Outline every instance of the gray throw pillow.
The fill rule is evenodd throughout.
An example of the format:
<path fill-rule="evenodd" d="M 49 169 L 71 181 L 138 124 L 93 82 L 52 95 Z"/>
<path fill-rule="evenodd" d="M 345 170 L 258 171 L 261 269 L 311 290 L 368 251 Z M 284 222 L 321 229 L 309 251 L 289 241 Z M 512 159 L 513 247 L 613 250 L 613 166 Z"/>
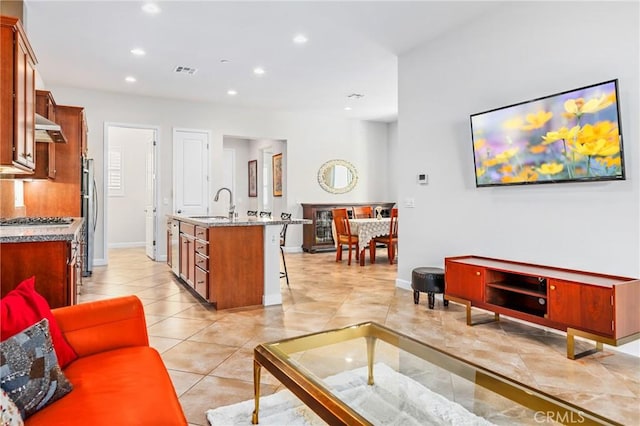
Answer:
<path fill-rule="evenodd" d="M 25 419 L 47 405 L 57 400 L 72 390 L 72 386 L 59 367 L 49 331 L 48 321 L 46 318 L 19 333 L 0 343 L 0 385 L 14 402 L 20 411 L 21 415 Z"/>

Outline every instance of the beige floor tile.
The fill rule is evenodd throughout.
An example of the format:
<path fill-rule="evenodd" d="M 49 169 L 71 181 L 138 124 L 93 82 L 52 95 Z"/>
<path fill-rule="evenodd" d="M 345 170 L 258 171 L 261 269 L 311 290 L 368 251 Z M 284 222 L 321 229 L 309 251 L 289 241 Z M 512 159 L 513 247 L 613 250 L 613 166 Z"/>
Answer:
<path fill-rule="evenodd" d="M 205 375 L 209 373 L 239 349 L 237 348 L 217 344 L 186 341 L 184 341 L 161 354 L 167 368 L 175 370 Z"/>
<path fill-rule="evenodd" d="M 169 317 L 148 327 L 148 331 L 150 336 L 164 337 L 178 339 L 186 339 L 202 330 L 212 323 L 206 320 L 180 318 L 174 317 Z"/>

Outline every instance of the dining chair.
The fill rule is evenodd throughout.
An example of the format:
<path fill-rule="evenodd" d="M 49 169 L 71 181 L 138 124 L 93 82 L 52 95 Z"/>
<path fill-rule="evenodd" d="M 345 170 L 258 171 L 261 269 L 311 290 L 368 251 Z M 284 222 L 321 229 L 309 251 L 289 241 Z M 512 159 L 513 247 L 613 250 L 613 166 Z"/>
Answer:
<path fill-rule="evenodd" d="M 258 212 L 254 210 L 248 210 L 247 212 L 247 216 L 250 217 L 257 217 Z"/>
<path fill-rule="evenodd" d="M 280 278 L 286 278 L 287 287 L 289 287 L 289 281 L 287 269 L 286 262 L 284 254 L 284 248 L 286 244 L 286 235 L 288 227 L 288 223 L 284 223 L 280 232 L 280 248 L 282 260 L 284 268 L 284 272 L 280 271 Z M 292 213 L 283 213 L 281 215 L 281 219 L 285 221 L 291 220 Z"/>
<path fill-rule="evenodd" d="M 371 206 L 355 206 L 353 207 L 352 208 L 353 218 L 358 219 L 368 218 L 372 218 L 373 216 L 373 210 Z"/>
<path fill-rule="evenodd" d="M 335 229 L 336 247 L 337 247 L 336 258 L 336 262 L 342 261 L 342 255 L 343 245 L 348 245 L 349 254 L 348 261 L 348 265 L 351 265 L 352 253 L 352 247 L 355 246 L 356 260 L 359 260 L 359 243 L 357 235 L 351 235 L 351 231 L 347 209 L 345 208 L 340 208 L 338 209 L 333 209 L 332 212 Z"/>
<path fill-rule="evenodd" d="M 397 236 L 398 228 L 398 209 L 394 207 L 391 211 L 390 219 L 390 225 L 389 234 L 373 238 L 372 242 L 373 246 L 372 246 L 375 251 L 375 244 L 378 243 L 386 245 L 390 264 L 394 264 L 393 263 L 397 249 L 398 235 Z"/>
<path fill-rule="evenodd" d="M 268 211 L 260 211 L 259 213 L 259 217 L 262 218 L 270 218 L 272 217 L 272 213 Z"/>

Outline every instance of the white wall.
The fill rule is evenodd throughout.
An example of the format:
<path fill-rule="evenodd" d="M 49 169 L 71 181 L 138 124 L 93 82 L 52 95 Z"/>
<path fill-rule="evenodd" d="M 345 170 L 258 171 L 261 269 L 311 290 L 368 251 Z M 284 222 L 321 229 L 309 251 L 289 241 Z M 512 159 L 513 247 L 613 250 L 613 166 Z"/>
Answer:
<path fill-rule="evenodd" d="M 387 171 L 387 188 L 389 201 L 390 200 L 400 201 L 398 194 L 399 187 L 398 185 L 402 169 L 399 155 L 400 153 L 398 135 L 398 122 L 396 121 L 388 124 L 388 148 Z"/>
<path fill-rule="evenodd" d="M 399 58 L 399 157 L 402 162 L 398 196 L 401 206 L 405 198 L 416 197 L 416 209 L 401 208 L 399 280 L 410 281 L 411 269 L 417 266 L 442 265 L 445 256 L 472 254 L 634 277 L 640 277 L 640 155 L 638 126 L 639 108 L 639 3 L 577 2 L 553 2 L 523 3 L 517 2 L 493 9 L 491 13 Z M 607 80 L 618 77 L 627 180 L 622 182 L 558 184 L 476 189 L 469 119 L 470 114 Z M 416 185 L 415 173 L 425 169 L 430 178 L 427 186 Z"/>
<path fill-rule="evenodd" d="M 89 129 L 88 146 L 90 157 L 95 159 L 99 190 L 99 197 L 103 197 L 102 184 L 104 135 L 102 131 L 104 122 L 129 123 L 159 127 L 158 142 L 158 176 L 160 232 L 164 229 L 164 215 L 172 213 L 172 128 L 211 129 L 211 211 L 216 211 L 213 201 L 213 194 L 221 185 L 223 174 L 222 156 L 224 135 L 235 135 L 253 139 L 272 139 L 286 142 L 284 147 L 287 159 L 284 193 L 287 205 L 277 206 L 283 211 L 293 212 L 294 217 L 302 217 L 300 202 L 366 201 L 387 201 L 386 179 L 387 137 L 387 124 L 297 113 L 275 112 L 224 107 L 203 103 L 180 101 L 58 86 L 48 84 L 47 89 L 54 92 L 58 105 L 84 105 Z M 324 162 L 336 158 L 345 159 L 357 166 L 360 177 L 358 186 L 349 194 L 333 195 L 322 190 L 317 182 L 317 171 Z M 104 217 L 100 213 L 96 233 L 96 259 L 104 259 Z M 288 232 L 288 246 L 300 246 L 302 242 L 302 226 L 290 226 Z M 158 257 L 166 256 L 166 249 L 161 243 L 158 248 Z"/>

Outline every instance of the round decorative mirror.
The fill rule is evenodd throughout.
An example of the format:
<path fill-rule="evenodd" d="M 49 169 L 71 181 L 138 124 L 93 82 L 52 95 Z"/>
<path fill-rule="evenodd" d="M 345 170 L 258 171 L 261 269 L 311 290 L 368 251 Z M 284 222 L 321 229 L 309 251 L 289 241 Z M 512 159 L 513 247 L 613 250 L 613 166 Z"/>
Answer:
<path fill-rule="evenodd" d="M 340 194 L 349 192 L 356 186 L 358 179 L 357 171 L 351 163 L 343 160 L 330 160 L 322 165 L 318 172 L 318 181 L 321 187 L 326 191 L 335 194 Z"/>

